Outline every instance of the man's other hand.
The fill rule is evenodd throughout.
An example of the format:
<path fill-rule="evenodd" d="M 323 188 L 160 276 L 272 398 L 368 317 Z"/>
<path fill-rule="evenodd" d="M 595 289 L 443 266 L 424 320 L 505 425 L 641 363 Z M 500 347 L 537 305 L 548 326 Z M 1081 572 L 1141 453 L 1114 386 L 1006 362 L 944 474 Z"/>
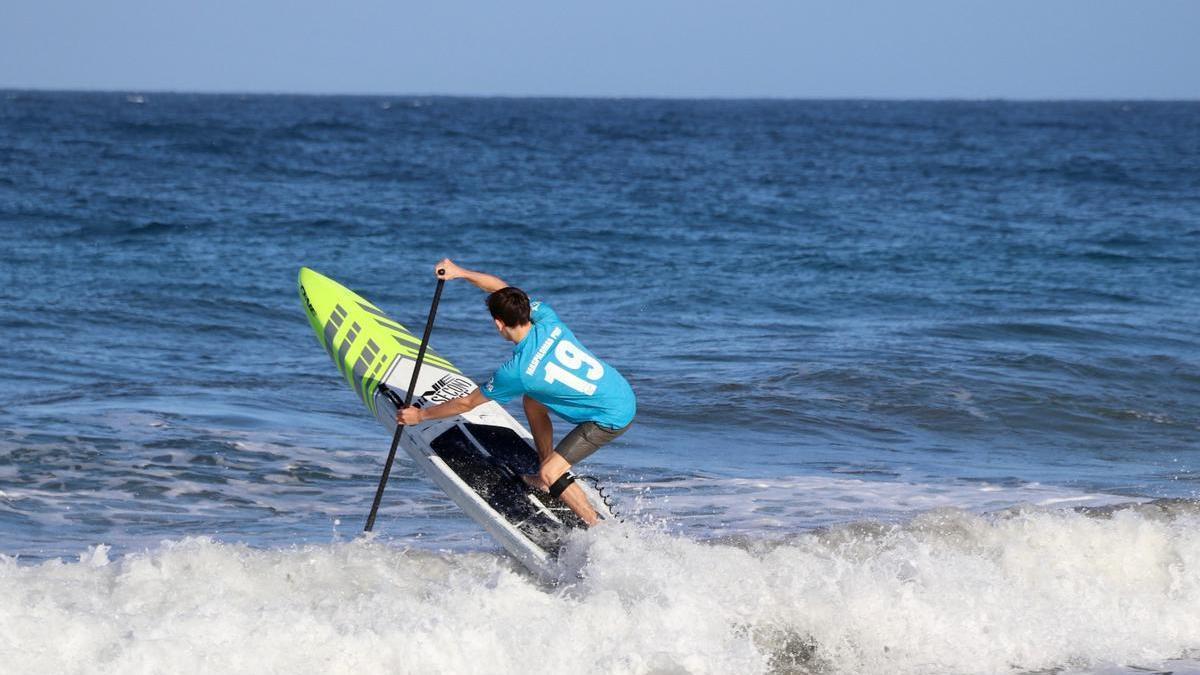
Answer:
<path fill-rule="evenodd" d="M 396 420 L 398 424 L 407 425 L 413 425 L 421 423 L 423 420 L 422 412 L 420 408 L 409 406 L 397 412 Z"/>

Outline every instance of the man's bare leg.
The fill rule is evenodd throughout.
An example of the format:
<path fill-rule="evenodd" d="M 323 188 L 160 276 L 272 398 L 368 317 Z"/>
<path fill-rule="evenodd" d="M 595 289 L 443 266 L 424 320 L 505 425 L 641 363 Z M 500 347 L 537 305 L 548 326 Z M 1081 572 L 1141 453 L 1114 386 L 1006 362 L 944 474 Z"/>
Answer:
<path fill-rule="evenodd" d="M 562 493 L 559 498 L 569 507 L 590 527 L 598 522 L 597 514 L 579 485 L 572 483 Z M 569 470 L 571 465 L 558 453 L 552 451 L 548 460 L 542 463 L 537 477 L 539 489 L 548 490 L 550 485 Z"/>
<path fill-rule="evenodd" d="M 540 465 L 539 474 L 522 476 L 526 483 L 539 490 L 548 491 L 550 484 L 570 469 L 570 464 L 560 455 L 554 451 L 553 440 L 553 425 L 547 408 L 539 402 L 526 395 L 523 399 L 524 408 L 539 458 Z M 559 497 L 590 527 L 598 521 L 597 514 L 580 487 L 572 482 Z"/>
<path fill-rule="evenodd" d="M 547 407 L 526 394 L 523 398 L 524 411 L 533 436 L 540 463 L 544 463 L 554 451 L 553 438 L 553 425 Z"/>

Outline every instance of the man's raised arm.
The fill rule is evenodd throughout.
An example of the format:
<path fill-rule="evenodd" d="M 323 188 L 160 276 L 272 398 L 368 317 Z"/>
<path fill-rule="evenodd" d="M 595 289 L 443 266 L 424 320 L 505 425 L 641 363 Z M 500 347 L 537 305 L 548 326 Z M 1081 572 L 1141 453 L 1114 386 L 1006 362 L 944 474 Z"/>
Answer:
<path fill-rule="evenodd" d="M 481 272 L 470 270 L 459 266 L 447 258 L 439 262 L 435 267 L 435 275 L 446 280 L 461 278 L 465 279 L 485 292 L 490 293 L 500 290 L 509 286 L 506 282 L 498 277 Z M 438 274 L 438 270 L 444 270 L 444 274 Z"/>

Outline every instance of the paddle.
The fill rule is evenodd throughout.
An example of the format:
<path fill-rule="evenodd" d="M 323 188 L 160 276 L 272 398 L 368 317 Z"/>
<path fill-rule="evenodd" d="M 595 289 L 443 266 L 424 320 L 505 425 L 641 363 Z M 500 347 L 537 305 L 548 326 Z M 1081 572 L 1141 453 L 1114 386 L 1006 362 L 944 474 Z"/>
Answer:
<path fill-rule="evenodd" d="M 419 374 L 424 358 L 433 326 L 436 313 L 445 281 L 444 277 L 445 269 L 438 269 L 437 273 L 439 277 L 422 339 L 419 348 L 410 382 L 403 405 L 405 407 L 411 405 Z M 403 424 L 397 423 L 387 458 L 364 530 L 371 533 L 376 517 L 395 456 L 397 448 L 405 427 Z"/>

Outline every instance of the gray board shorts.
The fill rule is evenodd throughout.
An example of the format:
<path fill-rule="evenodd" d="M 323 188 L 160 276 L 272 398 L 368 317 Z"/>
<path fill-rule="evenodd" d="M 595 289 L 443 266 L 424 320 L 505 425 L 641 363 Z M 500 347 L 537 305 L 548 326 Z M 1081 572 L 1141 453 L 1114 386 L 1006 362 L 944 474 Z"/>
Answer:
<path fill-rule="evenodd" d="M 590 456 L 601 447 L 620 436 L 628 430 L 632 423 L 618 429 L 611 429 L 590 421 L 578 425 L 561 440 L 555 450 L 560 455 L 572 466 Z"/>

